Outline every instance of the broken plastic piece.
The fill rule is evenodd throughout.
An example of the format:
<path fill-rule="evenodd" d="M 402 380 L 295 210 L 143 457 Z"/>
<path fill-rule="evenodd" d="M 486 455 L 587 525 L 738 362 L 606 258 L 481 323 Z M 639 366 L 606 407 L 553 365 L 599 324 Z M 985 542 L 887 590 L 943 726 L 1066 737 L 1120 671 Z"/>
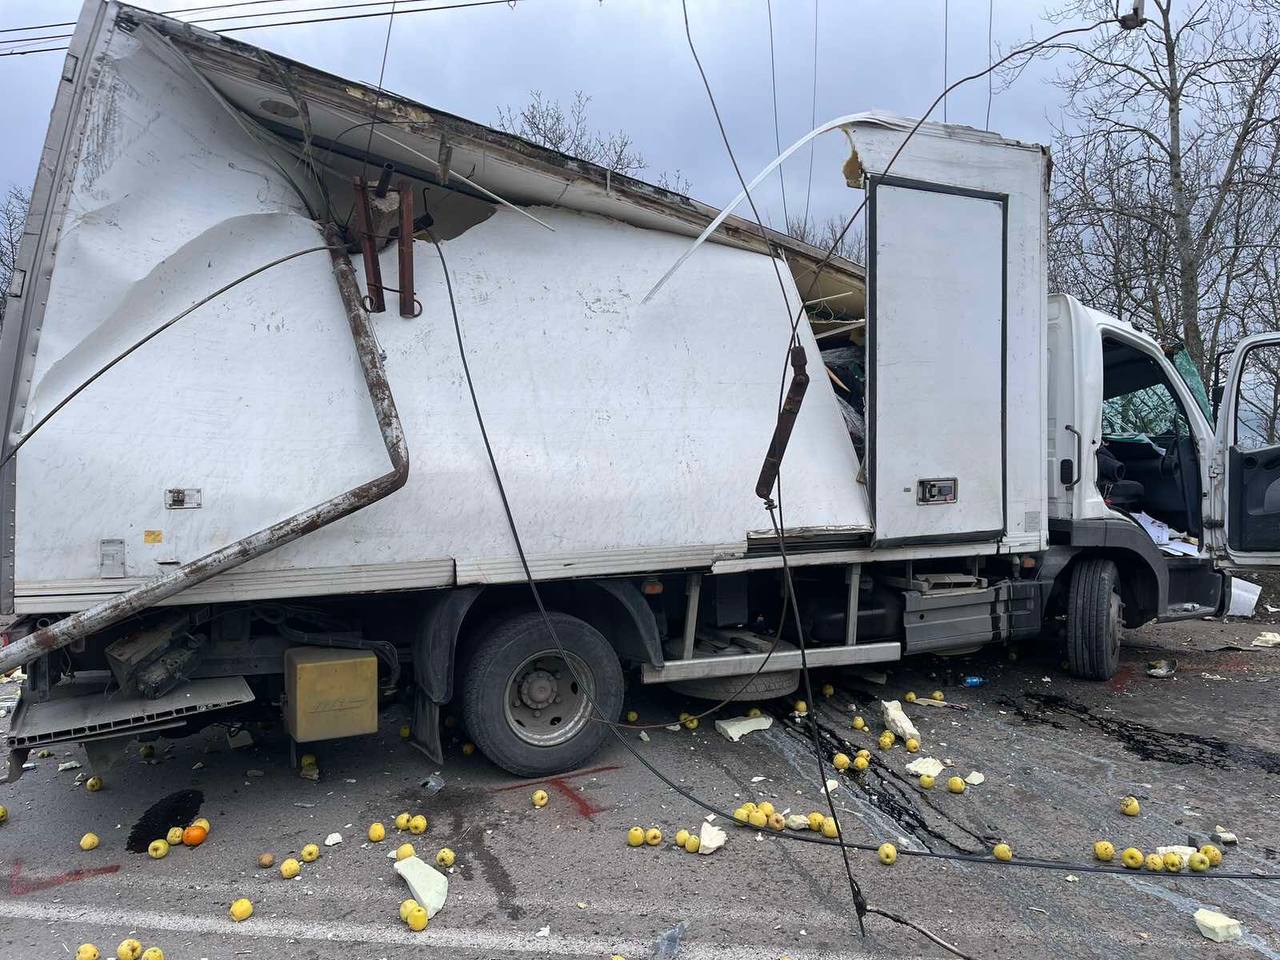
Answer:
<path fill-rule="evenodd" d="M 985 775 L 976 771 L 974 771 L 967 775 L 964 779 L 967 784 L 975 786 L 980 785 L 985 782 Z"/>
<path fill-rule="evenodd" d="M 343 838 L 340 833 L 333 832 L 326 837 L 324 841 L 325 846 L 331 847 L 343 842 Z"/>
<path fill-rule="evenodd" d="M 916 776 L 926 775 L 936 777 L 946 768 L 942 762 L 932 757 L 920 757 L 907 765 L 905 769 L 907 773 Z"/>
<path fill-rule="evenodd" d="M 714 824 L 704 821 L 701 825 L 699 833 L 699 842 L 698 853 L 702 855 L 709 855 L 723 846 L 727 839 L 726 832 Z"/>
<path fill-rule="evenodd" d="M 438 774 L 433 773 L 420 782 L 420 786 L 424 791 L 427 796 L 433 796 L 441 791 L 445 785 L 445 781 Z"/>
<path fill-rule="evenodd" d="M 1243 929 L 1241 923 L 1217 911 L 1201 908 L 1194 913 L 1193 917 L 1200 932 L 1206 938 L 1219 943 L 1231 942 L 1243 938 Z"/>
<path fill-rule="evenodd" d="M 914 738 L 919 742 L 921 735 L 910 719 L 906 715 L 899 701 L 881 701 L 885 727 L 899 738 L 905 740 Z"/>
<path fill-rule="evenodd" d="M 406 882 L 414 899 L 427 911 L 428 919 L 433 918 L 444 905 L 448 891 L 448 880 L 446 876 L 427 864 L 416 855 L 396 862 L 393 868 Z"/>
<path fill-rule="evenodd" d="M 768 729 L 772 726 L 773 720 L 772 716 L 748 717 L 745 716 L 715 720 L 715 729 L 727 739 L 733 742 L 738 742 L 740 738 L 751 732 Z"/>

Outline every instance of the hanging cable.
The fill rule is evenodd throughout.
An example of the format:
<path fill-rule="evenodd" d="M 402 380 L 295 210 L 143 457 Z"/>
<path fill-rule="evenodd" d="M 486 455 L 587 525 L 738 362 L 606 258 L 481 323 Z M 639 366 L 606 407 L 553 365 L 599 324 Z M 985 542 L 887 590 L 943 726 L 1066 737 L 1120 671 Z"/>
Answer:
<path fill-rule="evenodd" d="M 949 0 L 944 0 L 944 15 L 943 19 L 944 33 L 944 55 L 943 59 L 944 81 L 944 87 L 947 85 L 949 77 Z M 943 107 L 943 123 L 948 122 L 947 107 L 947 97 L 944 91 L 942 107 Z"/>
<path fill-rule="evenodd" d="M 221 35 L 249 30 L 258 30 L 280 27 L 294 26 L 393 16 L 388 11 L 296 20 L 287 20 L 270 23 L 244 25 L 222 28 L 209 28 L 211 32 Z M 401 17 L 419 13 L 437 12 L 505 4 L 509 4 L 509 0 L 465 0 L 461 2 L 411 9 L 401 9 L 395 13 Z M 269 13 L 219 16 L 178 22 L 200 25 L 228 20 L 264 16 L 286 16 L 306 11 L 300 10 L 282 10 Z M 335 11 L 355 9 L 371 6 L 383 6 L 392 5 L 400 0 L 380 0 L 382 2 L 343 4 L 326 7 L 307 8 L 308 11 Z M 54 52 L 68 49 L 67 45 L 23 52 L 28 53 Z M 50 37 L 49 39 L 70 39 L 73 34 L 68 33 Z M 9 28 L 9 32 L 19 32 L 38 28 L 34 27 Z M 0 40 L 0 43 L 22 43 L 22 38 L 11 40 Z M 45 26 L 75 26 L 74 21 L 63 24 L 51 24 Z M 0 52 L 0 57 L 21 54 Z"/>
<path fill-rule="evenodd" d="M 366 179 L 368 164 L 371 151 L 372 142 L 378 119 L 378 112 L 383 89 L 384 76 L 388 57 L 389 47 L 396 10 L 396 2 L 393 0 L 386 30 L 377 86 L 367 140 L 365 154 L 362 162 L 361 179 L 362 184 Z"/>
<path fill-rule="evenodd" d="M 993 20 L 994 0 L 989 0 L 988 21 L 988 66 L 987 79 L 988 93 L 984 129 L 990 131 L 990 119 L 993 96 L 993 74 L 991 70 L 991 62 L 993 54 Z"/>
<path fill-rule="evenodd" d="M 811 100 L 811 130 L 816 124 L 817 89 L 818 71 L 819 6 L 819 0 L 814 0 L 813 20 L 814 24 L 813 37 L 812 63 Z M 805 203 L 803 221 L 804 233 L 808 236 L 808 228 L 816 143 L 811 142 L 809 152 Z"/>
<path fill-rule="evenodd" d="M 781 530 L 772 509 L 772 501 L 767 501 L 777 537 L 778 548 L 781 556 L 786 593 L 781 619 L 785 618 L 788 598 L 794 614 L 801 654 L 801 672 L 808 697 L 812 702 L 812 696 L 803 631 Z M 728 138 L 715 98 L 692 36 L 686 0 L 681 0 L 687 43 L 698 70 L 726 150 L 739 181 L 745 192 L 746 184 Z M 811 719 L 810 727 L 819 777 L 831 816 L 838 834 L 842 834 L 834 801 L 827 783 L 823 756 L 815 718 Z M 842 850 L 843 858 L 852 901 L 854 905 L 860 931 L 865 935 L 864 915 L 866 910 L 866 900 L 853 873 L 847 852 Z M 770 259 L 774 267 L 783 300 L 784 310 L 790 311 L 790 299 L 778 265 L 778 258 L 773 255 Z M 750 206 L 762 236 L 766 235 L 762 220 L 752 199 Z M 790 336 L 789 351 L 798 344 L 797 328 L 793 325 Z M 780 390 L 779 409 L 780 414 L 783 400 Z M 803 313 L 804 307 L 802 301 L 798 309 Z"/>
<path fill-rule="evenodd" d="M 769 38 L 770 73 L 772 100 L 773 123 L 775 138 L 775 148 L 777 152 L 781 153 L 780 132 L 778 110 L 778 98 L 775 57 L 775 45 L 772 15 L 772 0 L 766 0 Z M 790 232 L 790 220 L 787 205 L 785 175 L 780 165 L 778 171 L 783 211 L 783 232 Z"/>
<path fill-rule="evenodd" d="M 8 464 L 22 447 L 47 423 L 75 398 L 107 372 L 142 346 L 198 309 L 238 285 L 277 266 L 307 254 L 330 249 L 326 244 L 303 249 L 274 259 L 238 277 L 210 293 L 149 332 L 111 360 L 78 385 L 18 439 L 0 462 L 0 468 Z"/>

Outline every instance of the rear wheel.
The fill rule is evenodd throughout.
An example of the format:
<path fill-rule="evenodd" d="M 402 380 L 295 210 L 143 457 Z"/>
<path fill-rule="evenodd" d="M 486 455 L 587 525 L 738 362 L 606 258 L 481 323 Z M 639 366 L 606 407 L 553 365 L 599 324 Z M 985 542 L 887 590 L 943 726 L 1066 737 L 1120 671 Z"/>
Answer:
<path fill-rule="evenodd" d="M 552 637 L 540 612 L 522 614 L 491 625 L 471 653 L 462 688 L 462 704 L 467 731 L 484 754 L 497 765 L 519 776 L 543 776 L 577 768 L 595 753 L 609 732 L 598 716 L 616 722 L 623 706 L 624 680 L 618 657 L 607 639 L 585 621 L 554 611 L 548 615 L 557 636 Z"/>
<path fill-rule="evenodd" d="M 1080 560 L 1073 570 L 1070 588 L 1067 621 L 1067 656 L 1070 673 L 1083 679 L 1106 680 L 1115 674 L 1119 665 L 1119 650 L 1123 627 L 1123 605 L 1121 599 L 1118 567 L 1112 560 L 1094 557 Z"/>

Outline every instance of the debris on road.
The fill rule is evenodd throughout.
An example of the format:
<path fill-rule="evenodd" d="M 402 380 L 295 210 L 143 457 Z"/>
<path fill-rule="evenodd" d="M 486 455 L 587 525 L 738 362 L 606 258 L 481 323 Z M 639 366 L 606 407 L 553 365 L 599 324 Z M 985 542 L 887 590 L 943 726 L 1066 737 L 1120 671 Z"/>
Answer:
<path fill-rule="evenodd" d="M 975 786 L 983 784 L 985 781 L 985 775 L 977 771 L 972 771 L 964 778 L 964 782 L 970 785 Z"/>
<path fill-rule="evenodd" d="M 1191 855 L 1198 852 L 1196 847 L 1184 845 L 1166 845 L 1156 847 L 1156 852 L 1162 856 L 1166 856 L 1171 853 L 1175 854 L 1185 862 L 1189 859 Z"/>
<path fill-rule="evenodd" d="M 443 907 L 447 897 L 449 884 L 446 876 L 416 856 L 411 856 L 394 863 L 394 869 L 406 883 L 414 899 L 425 909 L 428 919 L 433 918 Z"/>
<path fill-rule="evenodd" d="M 931 757 L 920 757 L 906 765 L 905 771 L 914 776 L 926 775 L 935 778 L 945 769 L 944 764 L 938 759 Z"/>
<path fill-rule="evenodd" d="M 438 773 L 434 773 L 417 785 L 426 791 L 427 797 L 433 797 L 442 790 L 444 789 L 444 778 Z"/>
<path fill-rule="evenodd" d="M 893 700 L 891 701 L 881 701 L 885 727 L 899 738 L 921 740 L 921 735 L 910 719 L 906 715 L 899 701 Z"/>
<path fill-rule="evenodd" d="M 75 760 L 70 760 L 58 764 L 57 771 L 59 773 L 82 768 L 80 762 Z"/>
<path fill-rule="evenodd" d="M 1178 663 L 1177 659 L 1157 659 L 1148 663 L 1146 673 L 1150 677 L 1161 679 L 1173 677 L 1177 669 Z"/>
<path fill-rule="evenodd" d="M 248 730 L 242 728 L 232 733 L 228 733 L 226 737 L 227 746 L 231 749 L 240 749 L 254 745 L 255 741 L 252 735 Z"/>
<path fill-rule="evenodd" d="M 727 840 L 726 832 L 714 824 L 704 821 L 701 825 L 698 837 L 698 845 L 695 852 L 708 855 L 723 847 Z"/>
<path fill-rule="evenodd" d="M 1275 647 L 1280 646 L 1280 632 L 1263 632 L 1258 637 L 1253 640 L 1251 645 L 1257 647 Z"/>
<path fill-rule="evenodd" d="M 343 843 L 343 838 L 341 834 L 337 832 L 332 832 L 324 839 L 324 845 L 331 847 Z"/>
<path fill-rule="evenodd" d="M 774 719 L 770 716 L 749 717 L 743 716 L 733 718 L 719 719 L 715 720 L 715 729 L 723 736 L 732 742 L 737 742 L 748 733 L 769 729 L 772 725 Z"/>
<path fill-rule="evenodd" d="M 1238 841 L 1236 834 L 1228 830 L 1221 825 L 1216 825 L 1213 833 L 1211 837 L 1216 843 L 1228 845 L 1235 845 Z"/>
<path fill-rule="evenodd" d="M 660 935 L 654 945 L 652 955 L 655 960 L 674 960 L 681 948 L 681 941 L 688 927 L 687 921 L 682 921 L 674 927 Z"/>
<path fill-rule="evenodd" d="M 1240 922 L 1225 915 L 1220 912 L 1201 907 L 1192 915 L 1201 934 L 1208 939 L 1220 943 L 1230 942 L 1241 939 L 1243 935 L 1243 929 Z"/>

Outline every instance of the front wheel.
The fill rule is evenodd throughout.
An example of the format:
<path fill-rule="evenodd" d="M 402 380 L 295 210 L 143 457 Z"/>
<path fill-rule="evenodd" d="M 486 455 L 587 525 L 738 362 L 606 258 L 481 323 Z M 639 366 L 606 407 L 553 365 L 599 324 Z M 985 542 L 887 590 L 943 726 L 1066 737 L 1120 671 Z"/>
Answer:
<path fill-rule="evenodd" d="M 599 717 L 616 722 L 623 706 L 624 680 L 618 657 L 606 638 L 585 621 L 555 611 L 547 615 L 556 633 L 553 638 L 541 613 L 525 613 L 492 625 L 473 650 L 462 687 L 462 707 L 468 732 L 482 752 L 494 763 L 518 776 L 533 777 L 560 773 L 580 766 L 595 753 L 609 732 Z"/>
<path fill-rule="evenodd" d="M 1114 562 L 1103 558 L 1093 557 L 1080 560 L 1074 568 L 1070 585 L 1067 619 L 1067 655 L 1070 672 L 1081 679 L 1106 680 L 1114 676 L 1119 666 L 1119 650 L 1123 627 L 1123 605 L 1121 599 L 1118 568 Z"/>

